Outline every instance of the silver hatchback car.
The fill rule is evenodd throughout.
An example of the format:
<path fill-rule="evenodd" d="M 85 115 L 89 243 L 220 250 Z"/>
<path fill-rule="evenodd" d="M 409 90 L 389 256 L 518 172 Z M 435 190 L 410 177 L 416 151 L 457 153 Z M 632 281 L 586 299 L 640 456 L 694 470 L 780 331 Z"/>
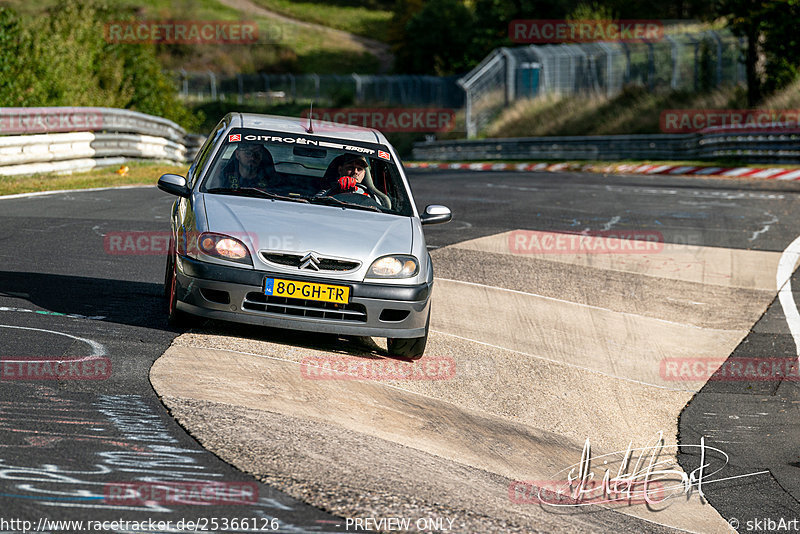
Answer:
<path fill-rule="evenodd" d="M 376 130 L 276 116 L 233 113 L 226 115 L 209 135 L 185 177 L 169 174 L 160 177 L 158 188 L 178 196 L 171 213 L 171 239 L 164 282 L 171 324 L 186 324 L 187 314 L 242 323 L 319 332 L 388 338 L 388 350 L 392 355 L 413 359 L 423 356 L 429 330 L 433 269 L 421 225 L 449 222 L 452 213 L 444 206 L 430 205 L 419 215 L 400 161 L 386 138 Z"/>

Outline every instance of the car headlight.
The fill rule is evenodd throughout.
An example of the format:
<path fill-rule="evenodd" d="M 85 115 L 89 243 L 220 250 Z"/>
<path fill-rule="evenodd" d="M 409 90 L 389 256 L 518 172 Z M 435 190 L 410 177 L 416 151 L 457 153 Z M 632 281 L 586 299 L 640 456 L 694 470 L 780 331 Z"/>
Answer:
<path fill-rule="evenodd" d="M 403 255 L 392 255 L 379 258 L 373 262 L 368 271 L 366 276 L 369 278 L 408 278 L 414 276 L 418 273 L 419 268 L 417 260 L 413 256 Z"/>
<path fill-rule="evenodd" d="M 239 240 L 230 236 L 207 232 L 203 232 L 198 238 L 198 247 L 201 252 L 210 256 L 221 259 L 252 265 L 249 253 L 246 246 Z"/>

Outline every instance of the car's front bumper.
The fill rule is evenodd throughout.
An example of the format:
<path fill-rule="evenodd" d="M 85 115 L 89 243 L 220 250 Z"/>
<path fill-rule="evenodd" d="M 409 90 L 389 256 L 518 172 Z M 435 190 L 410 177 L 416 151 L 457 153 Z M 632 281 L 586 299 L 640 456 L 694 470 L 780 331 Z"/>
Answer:
<path fill-rule="evenodd" d="M 177 273 L 178 309 L 202 317 L 280 328 L 339 334 L 397 338 L 422 337 L 425 333 L 433 282 L 412 286 L 394 286 L 314 278 L 294 277 L 283 274 L 217 265 L 177 256 Z M 350 308 L 357 311 L 338 313 L 334 310 L 319 310 L 314 303 L 292 299 L 284 304 L 259 303 L 264 298 L 263 285 L 265 277 L 290 278 L 311 282 L 351 286 Z"/>

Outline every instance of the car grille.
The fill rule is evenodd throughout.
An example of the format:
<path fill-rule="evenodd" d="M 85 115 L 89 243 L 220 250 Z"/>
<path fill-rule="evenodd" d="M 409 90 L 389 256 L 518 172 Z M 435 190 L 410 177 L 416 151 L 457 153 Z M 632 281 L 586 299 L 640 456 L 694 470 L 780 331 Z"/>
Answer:
<path fill-rule="evenodd" d="M 319 266 L 319 271 L 336 272 L 344 272 L 356 270 L 360 267 L 361 262 L 320 256 L 318 256 L 320 261 Z M 299 268 L 305 255 L 303 254 L 277 253 L 261 252 L 260 255 L 266 262 L 282 266 Z"/>
<path fill-rule="evenodd" d="M 276 314 L 287 315 L 353 322 L 367 322 L 366 308 L 360 304 L 341 304 L 283 297 L 270 296 L 255 292 L 251 292 L 246 295 L 242 306 L 245 310 Z"/>

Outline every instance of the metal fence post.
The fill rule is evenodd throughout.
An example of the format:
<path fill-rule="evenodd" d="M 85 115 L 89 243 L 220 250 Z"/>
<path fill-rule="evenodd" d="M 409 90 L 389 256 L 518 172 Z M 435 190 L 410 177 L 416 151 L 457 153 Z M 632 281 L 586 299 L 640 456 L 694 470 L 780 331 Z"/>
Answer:
<path fill-rule="evenodd" d="M 217 90 L 216 77 L 212 71 L 208 70 L 207 73 L 208 73 L 210 82 L 211 98 L 212 101 L 217 101 Z"/>
<path fill-rule="evenodd" d="M 722 65 L 723 47 L 722 40 L 718 33 L 713 30 L 708 31 L 712 36 L 716 42 L 717 46 L 717 53 L 716 70 L 715 83 L 718 87 L 722 82 L 722 70 L 723 66 Z"/>
<path fill-rule="evenodd" d="M 320 78 L 318 74 L 312 72 L 311 77 L 314 81 L 315 93 L 315 100 L 319 101 L 320 97 Z"/>
<path fill-rule="evenodd" d="M 181 94 L 182 98 L 188 98 L 188 76 L 186 71 L 182 67 L 179 71 L 181 78 Z"/>
<path fill-rule="evenodd" d="M 671 48 L 671 54 L 672 72 L 671 76 L 670 85 L 671 89 L 677 89 L 678 85 L 679 71 L 679 54 L 678 43 L 671 36 L 665 35 L 665 39 L 670 42 Z"/>
<path fill-rule="evenodd" d="M 516 67 L 517 63 L 515 58 L 508 48 L 502 47 L 500 50 L 505 59 L 506 76 L 505 79 L 505 99 L 506 105 L 508 105 L 515 100 L 515 91 Z"/>
<path fill-rule="evenodd" d="M 363 93 L 362 80 L 360 76 L 356 73 L 352 73 L 351 76 L 353 78 L 355 85 L 355 103 L 362 104 L 364 99 Z"/>

